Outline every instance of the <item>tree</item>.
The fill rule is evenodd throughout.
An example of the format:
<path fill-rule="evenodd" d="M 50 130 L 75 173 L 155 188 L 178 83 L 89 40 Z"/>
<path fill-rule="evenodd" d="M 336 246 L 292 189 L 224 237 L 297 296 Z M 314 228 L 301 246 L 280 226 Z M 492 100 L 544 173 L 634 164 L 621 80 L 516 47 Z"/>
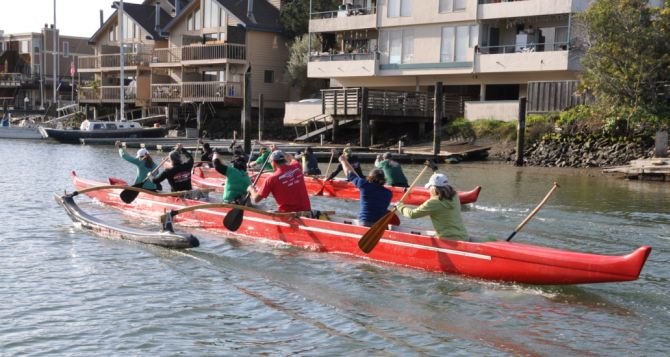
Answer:
<path fill-rule="evenodd" d="M 303 95 L 308 94 L 321 87 L 325 84 L 322 79 L 308 79 L 307 74 L 308 55 L 309 37 L 308 33 L 301 36 L 297 36 L 289 46 L 289 59 L 287 63 L 285 75 L 288 82 L 291 87 L 296 87 L 300 88 Z M 319 46 L 316 37 L 312 36 L 312 46 Z"/>
<path fill-rule="evenodd" d="M 280 14 L 285 31 L 285 35 L 289 38 L 294 38 L 308 32 L 308 28 L 310 16 L 310 0 L 282 0 L 281 14 Z M 312 12 L 336 11 L 338 4 L 341 4 L 341 1 L 333 0 L 312 0 Z"/>
<path fill-rule="evenodd" d="M 630 116 L 626 119 L 630 120 L 634 113 L 645 113 L 656 117 L 668 112 L 668 104 L 658 94 L 660 83 L 670 80 L 670 0 L 664 0 L 664 7 L 650 7 L 648 0 L 597 0 L 579 17 L 586 25 L 586 52 L 581 61 L 584 71 L 581 77 L 582 86 L 593 94 L 602 106 L 608 108 L 629 108 Z"/>

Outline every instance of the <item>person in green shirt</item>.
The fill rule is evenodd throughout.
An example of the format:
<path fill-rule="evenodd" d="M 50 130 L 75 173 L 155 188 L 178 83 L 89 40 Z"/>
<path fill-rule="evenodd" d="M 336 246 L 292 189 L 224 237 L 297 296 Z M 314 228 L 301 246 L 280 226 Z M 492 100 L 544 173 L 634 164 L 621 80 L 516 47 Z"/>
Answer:
<path fill-rule="evenodd" d="M 461 204 L 457 192 L 448 183 L 447 175 L 442 174 L 433 174 L 429 180 L 425 187 L 430 189 L 431 197 L 418 207 L 413 209 L 402 204 L 397 205 L 399 211 L 402 215 L 412 219 L 429 216 L 436 231 L 436 236 L 441 239 L 469 241 L 469 237 L 462 220 L 461 213 Z"/>
<path fill-rule="evenodd" d="M 391 186 L 402 187 L 409 187 L 408 182 L 406 177 L 399 163 L 392 159 L 392 154 L 389 152 L 387 152 L 382 155 L 378 155 L 375 162 L 375 167 L 379 168 L 383 170 L 386 178 L 387 184 Z"/>
<path fill-rule="evenodd" d="M 120 157 L 136 166 L 136 176 L 134 184 L 138 184 L 144 182 L 141 188 L 148 190 L 155 191 L 159 190 L 156 184 L 149 180 L 144 181 L 148 174 L 156 168 L 157 166 L 152 159 L 145 147 L 138 150 L 136 157 L 127 154 L 121 146 L 121 142 L 116 140 L 115 146 L 118 150 Z"/>
<path fill-rule="evenodd" d="M 219 153 L 215 151 L 213 155 L 212 163 L 216 171 L 225 176 L 226 180 L 224 188 L 223 199 L 224 203 L 239 203 L 239 200 L 243 198 L 247 192 L 247 187 L 251 184 L 251 180 L 244 168 L 236 167 L 233 164 L 229 165 L 225 165 L 222 158 L 220 158 Z"/>
<path fill-rule="evenodd" d="M 249 161 L 248 166 L 249 169 L 253 169 L 260 170 L 260 169 L 273 150 L 268 150 L 268 148 L 264 146 L 260 149 L 259 157 L 254 161 Z M 272 172 L 273 170 L 272 166 L 270 165 L 270 161 L 269 159 L 267 163 L 266 163 L 264 171 L 267 171 Z"/>

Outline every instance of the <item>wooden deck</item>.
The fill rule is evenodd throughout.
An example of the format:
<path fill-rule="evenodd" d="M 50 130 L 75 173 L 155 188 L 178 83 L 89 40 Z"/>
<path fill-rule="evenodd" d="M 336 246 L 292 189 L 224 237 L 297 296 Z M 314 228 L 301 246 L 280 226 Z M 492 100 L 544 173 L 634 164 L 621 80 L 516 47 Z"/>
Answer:
<path fill-rule="evenodd" d="M 630 179 L 634 179 L 658 181 L 666 181 L 670 182 L 670 158 L 654 158 L 650 159 L 640 159 L 631 161 L 629 165 L 603 169 L 603 173 L 616 173 L 625 175 L 626 178 Z"/>

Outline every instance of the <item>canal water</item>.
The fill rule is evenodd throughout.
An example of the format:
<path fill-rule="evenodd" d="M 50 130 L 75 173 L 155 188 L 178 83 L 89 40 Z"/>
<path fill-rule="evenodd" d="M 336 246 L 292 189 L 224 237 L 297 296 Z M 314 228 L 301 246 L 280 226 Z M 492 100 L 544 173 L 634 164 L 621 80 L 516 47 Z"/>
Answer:
<path fill-rule="evenodd" d="M 70 172 L 75 169 L 81 177 L 103 180 L 110 176 L 131 180 L 135 170 L 110 147 L 51 144 L 47 142 L 1 140 L 0 145 L 1 168 L 0 291 L 0 356 L 66 355 L 71 356 L 282 355 L 325 356 L 554 356 L 563 355 L 586 356 L 670 356 L 670 183 L 627 181 L 601 175 L 599 171 L 558 170 L 479 163 L 440 166 L 455 186 L 462 190 L 484 186 L 478 202 L 466 208 L 463 217 L 471 235 L 506 238 L 557 181 L 561 186 L 548 203 L 516 237 L 515 241 L 571 250 L 615 255 L 626 254 L 645 244 L 654 248 L 638 281 L 574 286 L 534 286 L 492 282 L 374 263 L 347 256 L 319 253 L 259 240 L 221 238 L 208 232 L 192 231 L 201 239 L 201 247 L 184 252 L 101 238 L 76 228 L 52 197 L 54 192 L 72 191 Z M 148 227 L 155 225 L 81 199 L 82 207 L 103 218 Z M 359 203 L 316 197 L 313 206 L 355 216 Z M 407 167 L 406 171 L 412 179 L 421 167 Z M 428 227 L 425 220 L 404 223 Z"/>

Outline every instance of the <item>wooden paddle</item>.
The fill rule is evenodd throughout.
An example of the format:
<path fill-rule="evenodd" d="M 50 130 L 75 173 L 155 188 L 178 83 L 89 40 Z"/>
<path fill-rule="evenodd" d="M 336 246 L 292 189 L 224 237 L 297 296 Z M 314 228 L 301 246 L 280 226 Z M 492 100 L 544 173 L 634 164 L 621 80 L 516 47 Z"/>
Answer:
<path fill-rule="evenodd" d="M 120 194 L 121 200 L 127 204 L 132 203 L 136 199 L 140 192 L 134 190 L 124 189 Z M 152 170 L 145 178 L 145 179 L 140 182 L 133 185 L 130 187 L 141 188 L 144 184 L 149 178 L 149 175 L 153 175 L 168 159 L 170 157 L 166 157 L 161 161 L 157 167 Z"/>
<path fill-rule="evenodd" d="M 506 240 L 506 241 L 510 241 L 514 237 L 516 233 L 520 231 L 530 220 L 543 206 L 553 193 L 559 186 L 557 182 L 554 182 L 552 187 L 548 193 L 533 211 L 520 223 Z"/>
<path fill-rule="evenodd" d="M 377 244 L 393 218 L 397 209 L 397 205 L 401 204 L 411 191 L 423 174 L 431 165 L 426 161 L 426 165 L 405 192 L 394 208 L 387 213 L 372 226 L 360 239 L 358 245 L 361 250 L 367 254 L 371 252 Z"/>
<path fill-rule="evenodd" d="M 331 155 L 328 166 L 327 167 L 326 174 L 325 172 L 323 183 L 321 189 L 314 195 L 317 196 L 322 196 L 327 180 L 329 172 L 330 174 L 330 169 L 331 165 L 335 152 L 335 150 L 333 150 L 332 152 L 331 150 Z"/>
<path fill-rule="evenodd" d="M 235 208 L 226 214 L 223 222 L 224 226 L 230 231 L 235 232 L 241 225 L 243 220 L 244 210 L 239 208 Z M 273 154 L 269 154 L 266 158 L 257 176 L 251 186 L 254 187 L 262 175 L 266 165 L 270 159 Z M 250 193 L 247 193 L 246 195 L 240 203 L 240 206 L 246 206 L 250 198 Z"/>
<path fill-rule="evenodd" d="M 90 187 L 77 191 L 73 192 L 69 195 L 74 196 L 85 193 L 98 190 L 121 189 L 132 191 L 139 193 L 143 193 L 160 197 L 177 197 L 182 196 L 189 195 L 195 192 L 208 193 L 216 190 L 213 188 L 204 188 L 193 190 L 180 191 L 172 192 L 166 192 L 164 193 L 152 191 L 132 186 L 125 186 L 117 185 L 111 184 L 113 185 L 108 185 L 94 186 Z"/>

